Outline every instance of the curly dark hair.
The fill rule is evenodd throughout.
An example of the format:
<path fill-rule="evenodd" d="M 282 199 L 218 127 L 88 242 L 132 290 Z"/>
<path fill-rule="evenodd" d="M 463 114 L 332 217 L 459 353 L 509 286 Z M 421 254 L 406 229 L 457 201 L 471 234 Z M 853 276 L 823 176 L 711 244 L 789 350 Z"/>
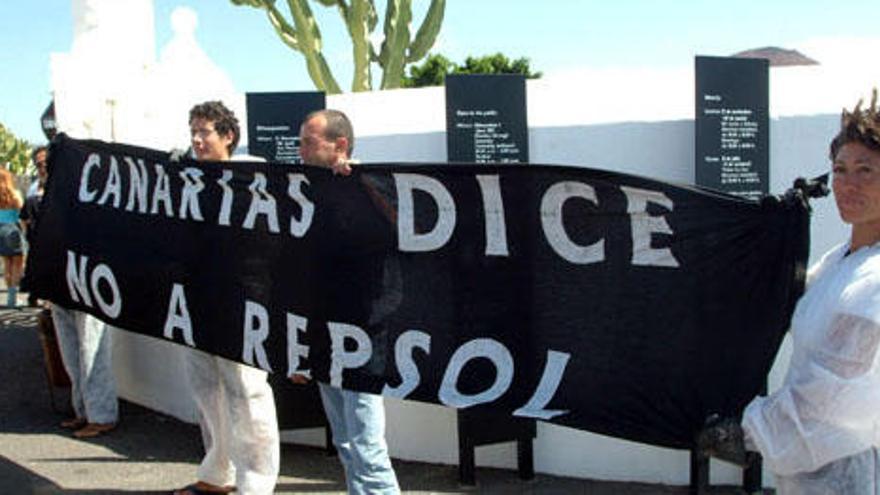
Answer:
<path fill-rule="evenodd" d="M 863 100 L 859 100 L 852 112 L 843 109 L 841 120 L 841 129 L 830 143 L 830 157 L 833 162 L 841 148 L 846 144 L 854 142 L 859 143 L 872 150 L 880 152 L 880 117 L 877 106 L 877 89 L 873 88 L 870 107 L 863 110 L 861 108 Z"/>
<path fill-rule="evenodd" d="M 41 153 L 42 152 L 47 152 L 48 154 L 48 146 L 44 145 L 42 145 L 35 147 L 31 152 L 31 161 L 35 163 L 36 161 L 37 154 Z"/>
<path fill-rule="evenodd" d="M 228 108 L 220 101 L 208 101 L 197 105 L 190 110 L 189 119 L 190 125 L 196 119 L 204 119 L 213 123 L 216 131 L 222 135 L 232 132 L 233 136 L 232 141 L 228 147 L 230 156 L 236 148 L 238 144 L 241 134 L 238 120 L 232 111 Z"/>

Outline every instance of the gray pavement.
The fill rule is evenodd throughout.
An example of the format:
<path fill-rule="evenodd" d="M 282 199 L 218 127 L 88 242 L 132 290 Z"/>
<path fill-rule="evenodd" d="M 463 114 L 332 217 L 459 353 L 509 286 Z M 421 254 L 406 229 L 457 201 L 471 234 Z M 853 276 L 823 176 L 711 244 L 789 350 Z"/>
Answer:
<path fill-rule="evenodd" d="M 97 494 L 126 493 L 141 494 L 164 493 L 193 482 L 202 451 L 199 428 L 122 400 L 120 426 L 108 436 L 79 441 L 57 425 L 65 415 L 53 410 L 44 368 L 43 356 L 36 329 L 36 308 L 0 309 L 0 475 L 0 494 Z M 464 487 L 457 484 L 457 467 L 395 460 L 394 464 L 403 493 L 567 494 L 614 495 L 661 494 L 687 494 L 688 487 L 590 481 L 541 475 L 529 482 L 520 481 L 514 471 L 478 467 L 476 487 Z M 281 474 L 275 490 L 278 494 L 344 493 L 343 473 L 336 459 L 326 455 L 323 449 L 284 444 L 282 448 Z M 69 410 L 67 390 L 55 388 L 55 404 Z M 711 493 L 734 494 L 742 491 L 731 487 L 714 488 Z M 0 298 L 5 301 L 5 291 L 0 291 Z"/>

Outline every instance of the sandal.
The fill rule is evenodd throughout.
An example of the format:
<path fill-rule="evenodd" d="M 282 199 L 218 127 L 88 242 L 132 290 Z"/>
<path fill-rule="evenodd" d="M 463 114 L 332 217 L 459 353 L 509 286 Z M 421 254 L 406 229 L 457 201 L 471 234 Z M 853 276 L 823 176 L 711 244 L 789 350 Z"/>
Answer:
<path fill-rule="evenodd" d="M 92 438 L 100 436 L 112 430 L 116 427 L 117 423 L 106 423 L 102 424 L 98 423 L 89 423 L 80 429 L 74 431 L 73 436 L 77 438 Z"/>
<path fill-rule="evenodd" d="M 180 489 L 172 491 L 172 495 L 206 495 L 227 494 L 232 492 L 236 489 L 233 487 L 216 487 L 207 483 L 199 481 L 199 482 L 188 485 Z M 215 487 L 219 489 L 206 489 L 205 486 Z"/>
<path fill-rule="evenodd" d="M 87 419 L 79 417 L 75 417 L 64 420 L 60 423 L 60 427 L 66 429 L 70 429 L 77 430 L 87 425 Z"/>

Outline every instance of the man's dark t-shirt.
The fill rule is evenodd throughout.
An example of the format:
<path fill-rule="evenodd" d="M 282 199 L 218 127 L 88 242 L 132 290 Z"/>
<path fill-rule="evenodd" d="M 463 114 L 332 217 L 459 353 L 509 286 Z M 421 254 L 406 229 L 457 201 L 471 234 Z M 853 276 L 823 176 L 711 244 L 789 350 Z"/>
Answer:
<path fill-rule="evenodd" d="M 20 220 L 26 224 L 26 240 L 30 246 L 33 242 L 37 226 L 39 213 L 39 206 L 42 199 L 42 195 L 32 195 L 27 197 L 20 212 Z"/>

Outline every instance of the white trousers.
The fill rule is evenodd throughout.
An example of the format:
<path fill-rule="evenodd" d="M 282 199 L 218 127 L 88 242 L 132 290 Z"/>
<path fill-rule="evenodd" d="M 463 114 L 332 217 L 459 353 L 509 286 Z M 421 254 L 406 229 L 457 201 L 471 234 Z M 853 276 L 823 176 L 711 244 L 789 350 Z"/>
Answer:
<path fill-rule="evenodd" d="M 194 350 L 186 353 L 186 369 L 199 413 L 199 418 L 206 454 L 198 470 L 198 480 L 220 486 L 236 486 L 238 493 L 246 495 L 272 494 L 279 471 L 280 457 L 279 435 L 274 399 L 271 387 L 267 382 L 267 372 Z"/>
<path fill-rule="evenodd" d="M 90 423 L 114 423 L 118 421 L 118 403 L 112 365 L 110 333 L 104 323 L 96 318 L 80 311 L 71 310 L 52 304 L 51 311 L 63 363 L 71 381 L 71 401 L 76 417 L 85 419 Z"/>
<path fill-rule="evenodd" d="M 813 472 L 807 473 L 802 473 L 792 476 L 777 476 L 777 494 L 782 495 L 880 495 L 880 456 L 877 449 L 870 449 L 861 453 L 832 462 Z"/>

